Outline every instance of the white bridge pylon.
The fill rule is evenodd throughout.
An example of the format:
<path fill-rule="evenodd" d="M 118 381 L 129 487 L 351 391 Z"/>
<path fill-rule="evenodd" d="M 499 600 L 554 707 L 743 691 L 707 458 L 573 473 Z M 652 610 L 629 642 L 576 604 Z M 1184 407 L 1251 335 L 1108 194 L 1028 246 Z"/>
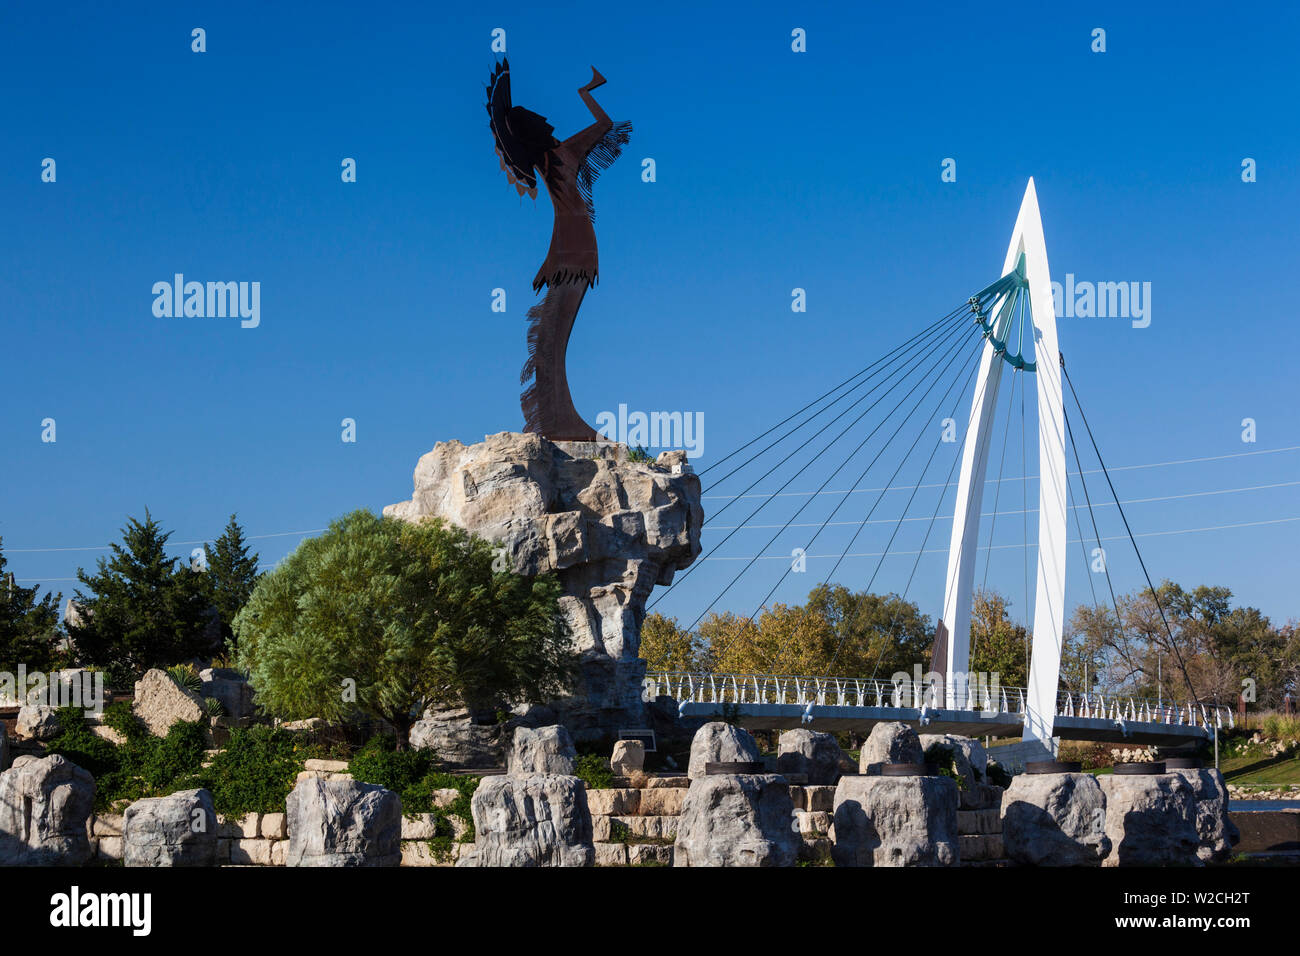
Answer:
<path fill-rule="evenodd" d="M 1037 384 L 1039 467 L 1039 535 L 1032 645 L 1023 736 L 1051 746 L 1063 635 L 1066 538 L 1067 489 L 1062 388 L 1057 331 L 1046 248 L 1034 182 L 1030 178 L 1022 201 L 1001 275 L 1017 270 L 1023 255 L 1023 276 L 1028 288 L 1033 331 L 1034 373 Z M 983 347 L 963 454 L 952 529 L 942 622 L 946 635 L 946 707 L 968 711 L 975 702 L 969 685 L 970 629 L 979 526 L 999 384 L 1005 361 L 995 339 L 1005 340 L 1013 317 L 996 321 L 1008 293 L 988 307 L 995 324 Z"/>

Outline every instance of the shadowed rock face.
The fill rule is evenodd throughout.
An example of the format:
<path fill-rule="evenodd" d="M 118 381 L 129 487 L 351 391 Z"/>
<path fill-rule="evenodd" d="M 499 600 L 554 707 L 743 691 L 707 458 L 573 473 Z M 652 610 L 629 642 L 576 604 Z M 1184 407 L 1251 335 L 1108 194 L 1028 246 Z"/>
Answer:
<path fill-rule="evenodd" d="M 1099 866 L 1112 849 L 1106 826 L 1107 814 L 1106 797 L 1096 777 L 1086 773 L 1060 773 L 1056 774 L 1022 774 L 1015 776 L 1002 798 L 1002 834 L 1004 850 L 1009 858 L 1018 863 L 1036 866 Z"/>
<path fill-rule="evenodd" d="M 474 850 L 457 861 L 459 867 L 508 867 L 591 866 L 594 860 L 593 833 L 585 786 L 579 777 L 546 773 L 511 774 L 484 778 L 472 797 L 471 806 L 476 832 Z"/>
<path fill-rule="evenodd" d="M 833 857 L 837 866 L 911 867 L 918 866 L 950 866 L 959 863 L 960 846 L 957 827 L 958 787 L 952 779 L 940 776 L 888 777 L 873 775 L 849 775 L 841 778 L 836 788 L 833 819 Z"/>
<path fill-rule="evenodd" d="M 92 810 L 95 788 L 94 780 L 88 772 L 59 755 L 42 758 L 18 756 L 12 767 L 0 775 L 0 866 L 76 866 L 86 862 L 91 852 L 85 824 Z"/>
<path fill-rule="evenodd" d="M 400 864 L 401 801 L 398 794 L 378 786 L 350 780 L 328 780 L 314 778 L 301 780 L 286 799 L 286 816 L 290 841 L 287 865 L 318 867 L 365 867 L 396 866 Z"/>
<path fill-rule="evenodd" d="M 1237 826 L 1231 821 L 1228 811 L 1228 794 L 1224 779 L 1219 770 L 1212 768 L 1176 769 L 1170 771 L 1183 777 L 1192 788 L 1196 806 L 1196 824 L 1200 840 L 1197 854 L 1200 860 L 1207 863 L 1222 861 L 1230 855 L 1232 848 L 1240 842 L 1241 836 Z"/>
<path fill-rule="evenodd" d="M 211 794 L 206 788 L 178 792 L 164 797 L 140 799 L 126 808 L 123 819 L 123 863 L 128 867 L 187 866 L 210 866 L 216 864 L 216 817 Z"/>
<path fill-rule="evenodd" d="M 801 840 L 793 825 L 793 805 L 786 779 L 778 774 L 719 774 L 693 778 L 678 823 L 673 862 L 674 867 L 713 867 L 728 866 L 773 867 L 794 866 Z"/>
<path fill-rule="evenodd" d="M 1105 866 L 1200 866 L 1205 862 L 1197 855 L 1202 841 L 1197 828 L 1197 791 L 1185 777 L 1175 772 L 1155 775 L 1106 775 L 1099 779 L 1106 798 L 1106 832 L 1113 846 L 1112 853 L 1105 861 Z"/>
<path fill-rule="evenodd" d="M 784 732 L 779 736 L 777 769 L 781 774 L 803 774 L 807 776 L 809 785 L 835 785 L 842 774 L 841 765 L 847 759 L 833 735 L 800 728 Z"/>
<path fill-rule="evenodd" d="M 535 434 L 503 432 L 468 447 L 458 441 L 441 442 L 421 458 L 415 470 L 413 499 L 386 507 L 383 514 L 413 521 L 436 516 L 496 543 L 515 572 L 530 575 L 556 571 L 564 591 L 561 605 L 582 660 L 581 679 L 573 698 L 555 703 L 561 718 L 578 739 L 592 739 L 621 727 L 642 725 L 646 713 L 641 699 L 644 664 L 637 656 L 646 600 L 655 584 L 667 584 L 699 554 L 702 519 L 699 478 L 691 471 L 682 452 L 665 452 L 654 462 L 629 462 L 627 446 L 609 442 L 552 442 Z"/>

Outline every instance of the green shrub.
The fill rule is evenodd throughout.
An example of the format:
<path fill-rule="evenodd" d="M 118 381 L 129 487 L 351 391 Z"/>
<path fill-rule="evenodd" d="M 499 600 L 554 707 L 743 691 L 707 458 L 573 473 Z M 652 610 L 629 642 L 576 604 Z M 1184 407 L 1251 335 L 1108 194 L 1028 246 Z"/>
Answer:
<path fill-rule="evenodd" d="M 177 789 L 189 789 L 182 782 L 186 783 L 201 770 L 207 746 L 206 724 L 200 721 L 188 722 L 181 721 L 172 725 L 164 739 L 150 738 L 146 741 L 129 742 L 122 748 L 128 750 L 139 749 L 141 753 L 140 775 L 146 787 L 160 793 L 173 792 Z"/>
<path fill-rule="evenodd" d="M 164 739 L 147 734 L 126 706 L 113 705 L 105 710 L 104 724 L 117 730 L 128 739 L 120 746 L 93 733 L 81 709 L 76 707 L 61 708 L 59 712 L 60 733 L 45 747 L 48 754 L 59 754 L 86 770 L 96 779 L 95 809 L 103 813 L 122 800 L 132 801 L 146 796 L 158 796 L 202 785 L 194 776 L 200 771 L 206 746 L 205 727 L 202 722 L 179 722 L 173 725 Z"/>
<path fill-rule="evenodd" d="M 202 680 L 198 672 L 192 664 L 179 664 L 167 668 L 166 672 L 176 684 L 185 689 L 197 693 L 201 692 Z"/>
<path fill-rule="evenodd" d="M 129 701 L 118 701 L 104 706 L 101 718 L 102 724 L 118 732 L 127 740 L 138 740 L 149 735 L 146 727 L 135 714 Z"/>
<path fill-rule="evenodd" d="M 952 747 L 941 744 L 932 744 L 925 752 L 924 757 L 925 761 L 936 765 L 940 775 L 949 777 L 955 781 L 959 790 L 967 790 L 968 784 L 964 777 L 957 772 L 955 751 Z"/>
<path fill-rule="evenodd" d="M 449 858 L 454 832 L 450 817 L 457 817 L 466 825 L 459 842 L 473 842 L 475 833 L 471 810 L 471 798 L 480 781 L 480 777 L 449 774 L 438 769 L 438 763 L 432 752 L 425 750 L 396 751 L 393 737 L 375 736 L 349 762 L 349 771 L 356 780 L 381 786 L 400 794 L 404 814 L 408 816 L 423 813 L 433 814 L 436 836 L 428 844 L 439 859 Z M 436 807 L 433 803 L 433 792 L 440 789 L 456 789 L 459 795 L 449 807 Z"/>
<path fill-rule="evenodd" d="M 121 763 L 117 748 L 110 742 L 92 733 L 81 707 L 71 706 L 58 709 L 59 734 L 47 743 L 46 750 L 47 755 L 60 755 L 87 771 L 97 779 L 119 769 Z"/>
<path fill-rule="evenodd" d="M 590 753 L 578 756 L 575 762 L 574 774 L 584 781 L 588 789 L 608 789 L 612 787 L 614 782 L 614 777 L 608 761 L 601 754 Z"/>
<path fill-rule="evenodd" d="M 216 811 L 228 817 L 239 817 L 249 813 L 284 812 L 287 795 L 293 788 L 310 750 L 295 733 L 263 725 L 233 730 L 225 748 L 215 755 L 211 764 L 199 775 L 213 795 Z"/>

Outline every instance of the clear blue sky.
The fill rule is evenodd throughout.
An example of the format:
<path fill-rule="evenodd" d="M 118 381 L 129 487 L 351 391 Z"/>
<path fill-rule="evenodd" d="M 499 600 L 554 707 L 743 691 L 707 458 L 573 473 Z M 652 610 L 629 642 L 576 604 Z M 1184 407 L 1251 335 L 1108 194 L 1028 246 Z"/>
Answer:
<path fill-rule="evenodd" d="M 0 153 L 0 534 L 17 577 L 72 592 L 72 577 L 148 505 L 181 543 L 214 537 L 234 510 L 252 536 L 321 528 L 337 514 L 409 498 L 414 461 L 436 441 L 519 428 L 518 383 L 531 281 L 550 236 L 549 200 L 519 200 L 496 163 L 483 106 L 491 29 L 505 28 L 517 102 L 547 115 L 562 137 L 590 121 L 575 92 L 595 64 L 610 82 L 596 94 L 612 116 L 635 123 L 633 142 L 596 187 L 602 282 L 586 299 L 568 354 L 576 404 L 591 421 L 603 409 L 683 410 L 705 414 L 705 466 L 996 279 L 1026 179 L 1036 177 L 1054 278 L 1152 283 L 1150 327 L 1119 318 L 1061 319 L 1060 341 L 1109 465 L 1141 464 L 1299 446 L 1295 296 L 1300 155 L 1296 126 L 1296 6 L 970 4 L 912 13 L 904 5 L 728 4 L 476 5 L 468 15 L 439 4 L 6 4 L 0 7 L 0 84 L 5 101 Z M 1130 505 L 1134 531 L 1147 533 L 1300 517 L 1300 453 L 1293 451 L 1116 473 L 1124 500 L 1273 485 L 1282 487 Z M 1300 615 L 1296 522 L 1143 539 L 1143 552 L 1155 577 L 1226 586 L 1279 621 Z M 242 330 L 234 319 L 155 318 L 151 286 L 180 272 L 192 279 L 261 282 L 261 327 Z M 719 561 L 659 607 L 690 620 L 735 569 Z M 909 597 L 938 612 L 944 557 L 926 556 Z M 781 567 L 777 562 L 718 606 L 748 614 Z M 1005 551 L 989 578 L 1021 604 L 1020 552 Z M 1137 565 L 1116 548 L 1111 567 L 1122 591 L 1139 585 Z M 912 559 L 887 563 L 875 589 L 902 589 Z M 289 534 L 254 542 L 269 565 L 300 540 Z M 861 588 L 875 561 L 849 558 L 836 578 Z M 1071 545 L 1070 602 L 1087 600 L 1087 580 Z M 817 563 L 776 594 L 796 601 L 817 581 Z M 766 536 L 742 531 L 731 554 L 750 555 Z M 855 550 L 877 551 L 889 528 L 875 525 Z M 999 522 L 998 542 L 1020 538 L 1019 517 Z M 358 183 L 340 182 L 342 158 L 358 160 Z M 807 289 L 808 312 L 790 312 L 791 288 Z M 207 53 L 191 53 L 191 28 L 207 29 Z M 507 313 L 490 311 L 492 288 L 507 289 Z M 357 443 L 340 442 L 342 418 L 357 420 Z M 939 181 L 943 158 L 957 159 L 957 182 Z M 641 158 L 656 159 L 657 182 L 641 182 Z M 41 183 L 43 158 L 57 160 L 57 183 Z M 790 51 L 793 28 L 807 30 L 807 53 Z M 1241 182 L 1244 157 L 1258 161 L 1258 182 Z M 1107 52 L 1090 52 L 1094 27 L 1107 30 Z M 57 443 L 41 443 L 44 418 L 57 420 Z M 1257 420 L 1257 443 L 1240 440 L 1245 417 Z M 1123 533 L 1111 509 L 1101 533 Z M 810 491 L 827 472 L 792 486 Z"/>

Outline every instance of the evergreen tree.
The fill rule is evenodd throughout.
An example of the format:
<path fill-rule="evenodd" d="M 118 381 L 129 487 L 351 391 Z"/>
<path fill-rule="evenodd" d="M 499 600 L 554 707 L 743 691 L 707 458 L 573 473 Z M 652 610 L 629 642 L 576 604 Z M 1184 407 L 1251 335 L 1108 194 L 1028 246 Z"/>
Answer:
<path fill-rule="evenodd" d="M 122 532 L 122 544 L 112 544 L 110 558 L 99 558 L 95 575 L 79 568 L 78 578 L 88 591 L 77 591 L 74 599 L 84 612 L 81 625 L 68 627 L 82 662 L 110 669 L 110 680 L 125 681 L 152 667 L 165 667 L 205 653 L 211 646 L 208 588 L 205 575 L 166 555 L 165 546 L 170 536 L 146 509 L 144 523 L 130 517 Z"/>
<path fill-rule="evenodd" d="M 37 600 L 38 586 L 27 588 L 18 585 L 11 572 L 6 571 L 7 562 L 3 553 L 3 542 L 0 538 L 0 669 L 13 673 L 19 664 L 25 664 L 28 670 L 48 671 L 56 652 L 61 594 L 51 593 Z"/>
<path fill-rule="evenodd" d="M 223 639 L 228 645 L 233 639 L 233 622 L 250 598 L 259 577 L 258 568 L 259 554 L 250 552 L 236 515 L 232 514 L 222 535 L 210 546 L 205 547 L 211 601 L 219 616 Z"/>
<path fill-rule="evenodd" d="M 494 552 L 490 543 L 437 521 L 413 525 L 360 510 L 332 523 L 326 534 L 305 541 L 275 569 L 262 577 L 236 622 L 239 666 L 248 668 L 261 705 L 285 720 L 318 717 L 341 722 L 360 713 L 388 720 L 397 730 L 399 749 L 407 748 L 410 727 L 428 705 L 460 703 L 480 712 L 518 702 L 540 702 L 560 696 L 572 682 L 576 659 L 559 603 L 561 588 L 554 576 L 525 577 L 493 570 Z"/>

